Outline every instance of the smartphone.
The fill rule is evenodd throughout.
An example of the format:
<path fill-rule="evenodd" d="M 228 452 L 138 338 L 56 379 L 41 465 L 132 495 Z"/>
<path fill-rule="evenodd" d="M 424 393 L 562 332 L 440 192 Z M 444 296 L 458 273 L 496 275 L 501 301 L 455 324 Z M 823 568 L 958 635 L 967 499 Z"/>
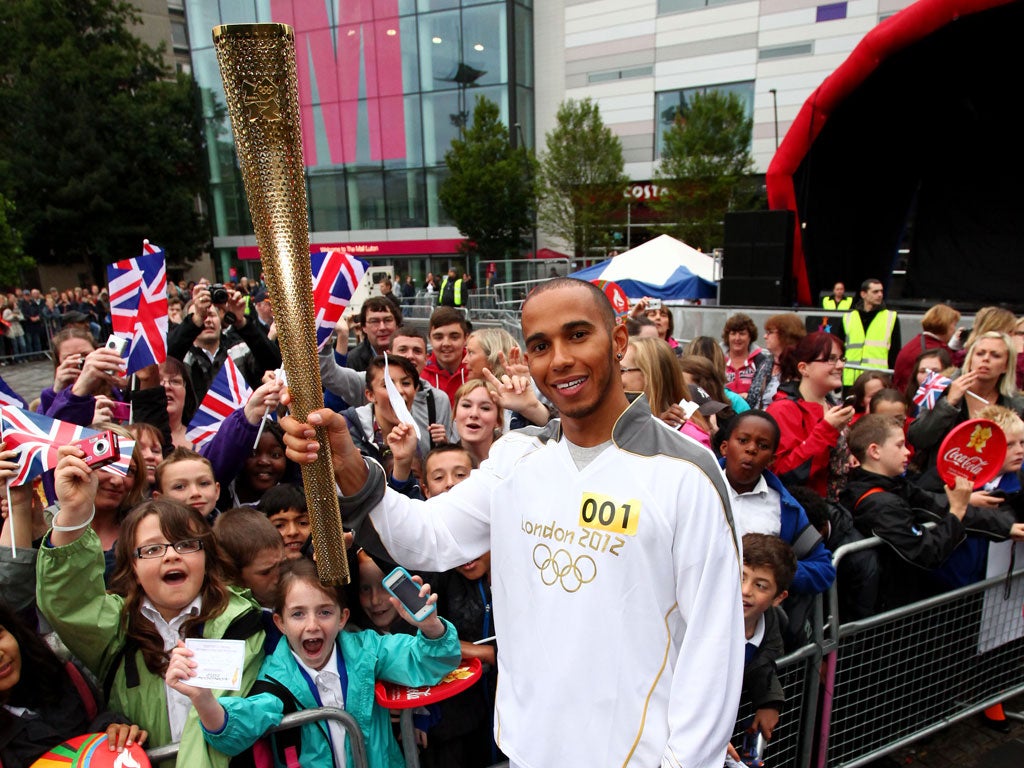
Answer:
<path fill-rule="evenodd" d="M 855 395 L 849 395 L 844 398 L 843 403 L 844 406 L 851 406 L 855 405 Z"/>
<path fill-rule="evenodd" d="M 131 408 L 129 403 L 123 402 L 111 402 L 110 407 L 111 415 L 113 420 L 118 421 L 125 422 L 129 421 L 131 414 Z"/>
<path fill-rule="evenodd" d="M 427 599 L 419 595 L 421 586 L 414 581 L 407 570 L 399 566 L 383 578 L 382 584 L 387 591 L 399 600 L 406 609 L 417 622 L 421 621 L 429 616 L 434 610 L 434 604 L 427 605 Z"/>

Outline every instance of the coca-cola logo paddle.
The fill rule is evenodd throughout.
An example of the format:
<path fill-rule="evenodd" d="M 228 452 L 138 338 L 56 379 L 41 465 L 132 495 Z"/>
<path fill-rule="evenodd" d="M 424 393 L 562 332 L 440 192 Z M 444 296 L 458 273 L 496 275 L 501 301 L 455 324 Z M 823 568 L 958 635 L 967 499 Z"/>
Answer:
<path fill-rule="evenodd" d="M 976 490 L 994 478 L 1001 470 L 1006 456 L 1007 442 L 1004 432 L 995 422 L 983 419 L 975 419 L 964 422 L 953 429 L 942 442 L 937 459 L 937 471 L 948 486 L 953 486 L 957 477 L 965 477 Z"/>

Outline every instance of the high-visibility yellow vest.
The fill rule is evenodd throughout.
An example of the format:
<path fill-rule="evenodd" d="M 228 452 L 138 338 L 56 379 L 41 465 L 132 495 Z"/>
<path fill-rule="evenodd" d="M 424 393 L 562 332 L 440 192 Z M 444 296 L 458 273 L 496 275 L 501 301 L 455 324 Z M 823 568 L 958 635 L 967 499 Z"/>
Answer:
<path fill-rule="evenodd" d="M 462 290 L 463 280 L 460 278 L 456 278 L 454 282 L 453 302 L 456 307 L 462 306 Z M 439 299 L 444 296 L 445 289 L 450 277 L 446 275 L 442 281 L 439 292 Z"/>
<path fill-rule="evenodd" d="M 838 302 L 838 307 L 833 296 L 825 296 L 822 301 L 822 305 L 824 309 L 832 311 L 845 311 L 851 309 L 853 299 L 849 296 L 845 297 Z"/>
<path fill-rule="evenodd" d="M 862 325 L 861 317 L 859 311 L 852 311 L 844 315 L 843 322 L 846 341 L 845 355 L 848 363 L 855 363 L 869 369 L 887 369 L 890 344 L 898 313 L 890 310 L 881 310 L 875 315 L 866 331 Z M 843 386 L 851 386 L 864 370 L 847 367 L 843 372 Z"/>

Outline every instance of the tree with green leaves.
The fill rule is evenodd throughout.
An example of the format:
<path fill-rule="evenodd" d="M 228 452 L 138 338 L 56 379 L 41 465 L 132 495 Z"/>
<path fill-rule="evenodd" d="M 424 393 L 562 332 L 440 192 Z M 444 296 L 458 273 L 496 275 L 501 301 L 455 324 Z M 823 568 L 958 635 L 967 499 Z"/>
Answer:
<path fill-rule="evenodd" d="M 743 101 L 734 93 L 710 90 L 705 93 L 695 94 L 687 109 L 678 111 L 673 126 L 665 132 L 661 161 L 655 177 L 669 192 L 652 205 L 669 223 L 665 230 L 693 246 L 708 252 L 722 244 L 724 213 L 748 206 L 753 193 L 749 177 L 755 167 L 750 149 L 752 121 L 747 115 Z"/>
<path fill-rule="evenodd" d="M 529 151 L 522 147 L 512 148 L 508 130 L 501 121 L 498 104 L 478 96 L 473 113 L 472 122 L 461 139 L 455 139 L 444 158 L 450 173 L 439 189 L 439 199 L 458 229 L 468 239 L 462 250 L 468 255 L 475 253 L 484 261 L 495 261 L 517 255 L 531 227 L 536 196 L 536 162 Z"/>
<path fill-rule="evenodd" d="M 208 191 L 204 147 L 194 83 L 189 76 L 174 76 L 165 67 L 161 52 L 142 43 L 133 33 L 139 12 L 124 0 L 79 0 L 63 3 L 46 0 L 6 0 L 0 7 L 0 187 L 17 205 L 14 223 L 23 236 L 25 250 L 44 263 L 68 263 L 83 259 L 102 277 L 104 263 L 139 254 L 144 237 L 162 245 L 172 258 L 182 262 L 195 258 L 210 240 L 209 227 L 196 211 L 195 200 Z"/>
<path fill-rule="evenodd" d="M 24 271 L 36 266 L 34 260 L 23 253 L 20 233 L 11 225 L 10 220 L 15 210 L 15 205 L 0 193 L 0 290 L 19 288 L 24 285 Z"/>
<path fill-rule="evenodd" d="M 561 104 L 556 117 L 556 127 L 546 135 L 546 150 L 539 161 L 539 225 L 544 231 L 570 245 L 577 257 L 585 257 L 595 248 L 608 245 L 611 241 L 609 222 L 616 212 L 624 208 L 623 191 L 628 180 L 625 175 L 621 140 L 603 123 L 598 105 L 587 97 L 581 101 L 569 99 Z"/>

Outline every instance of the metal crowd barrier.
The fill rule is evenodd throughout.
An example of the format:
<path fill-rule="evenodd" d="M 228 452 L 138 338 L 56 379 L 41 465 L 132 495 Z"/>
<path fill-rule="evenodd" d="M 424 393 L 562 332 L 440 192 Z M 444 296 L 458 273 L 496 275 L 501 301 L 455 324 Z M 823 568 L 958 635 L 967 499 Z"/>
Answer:
<path fill-rule="evenodd" d="M 353 760 L 351 768 L 365 768 L 369 766 L 363 734 L 351 714 L 341 709 L 325 707 L 315 709 L 305 710 L 285 715 L 279 725 L 266 732 L 274 733 L 321 720 L 333 720 L 338 722 L 346 732 Z M 176 758 L 179 750 L 179 743 L 174 743 L 147 750 L 147 755 L 153 765 Z"/>
<path fill-rule="evenodd" d="M 1003 575 L 861 620 L 840 625 L 837 613 L 837 584 L 831 588 L 828 639 L 822 642 L 825 670 L 817 760 L 817 768 L 856 768 L 1024 691 L 1024 621 L 1020 615 L 1024 593 L 1024 569 L 1019 569 L 1009 579 Z M 838 548 L 833 557 L 836 563 L 856 551 L 887 546 L 877 538 Z"/>

